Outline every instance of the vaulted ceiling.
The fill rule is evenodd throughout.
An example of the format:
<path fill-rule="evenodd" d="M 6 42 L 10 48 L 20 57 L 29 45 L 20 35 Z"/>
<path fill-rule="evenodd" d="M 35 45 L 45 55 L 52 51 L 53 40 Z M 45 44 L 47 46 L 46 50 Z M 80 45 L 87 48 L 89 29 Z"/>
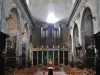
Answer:
<path fill-rule="evenodd" d="M 37 19 L 44 22 L 48 22 L 52 20 L 55 22 L 59 21 L 63 19 L 68 19 L 69 16 L 71 12 L 72 8 L 73 5 L 75 0 L 27 0 L 27 3 L 31 12 L 32 16 Z"/>

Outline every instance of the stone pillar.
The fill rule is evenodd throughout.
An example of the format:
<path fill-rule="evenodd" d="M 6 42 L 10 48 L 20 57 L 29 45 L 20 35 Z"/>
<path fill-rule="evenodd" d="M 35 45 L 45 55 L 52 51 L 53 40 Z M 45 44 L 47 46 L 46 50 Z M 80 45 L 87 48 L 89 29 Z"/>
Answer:
<path fill-rule="evenodd" d="M 72 38 L 72 51 L 71 51 L 71 55 L 72 55 L 72 62 L 74 62 L 74 39 Z M 72 36 L 73 37 L 73 36 Z"/>
<path fill-rule="evenodd" d="M 38 64 L 38 50 L 37 52 L 37 66 Z"/>
<path fill-rule="evenodd" d="M 82 50 L 81 55 L 82 53 L 81 57 L 82 56 L 84 55 L 84 51 L 83 50 L 86 48 L 83 48 L 84 47 L 82 41 L 83 37 L 82 39 L 83 33 L 83 31 L 81 29 L 79 32 L 79 42 L 82 47 Z"/>
<path fill-rule="evenodd" d="M 48 64 L 48 52 L 50 51 L 47 51 L 47 66 Z"/>
<path fill-rule="evenodd" d="M 61 31 L 60 26 L 59 28 L 59 37 L 60 39 Z"/>
<path fill-rule="evenodd" d="M 64 50 L 63 53 L 63 65 L 65 64 L 64 61 L 65 61 L 64 58 L 65 60 L 64 55 Z"/>
<path fill-rule="evenodd" d="M 28 57 L 29 49 L 29 45 L 27 41 L 26 46 L 26 63 L 28 67 Z"/>
<path fill-rule="evenodd" d="M 82 51 L 84 57 L 85 55 L 85 41 L 84 30 L 81 30 L 81 39 Z"/>
<path fill-rule="evenodd" d="M 19 51 L 18 46 L 19 48 L 19 40 L 17 39 L 19 39 L 18 35 L 18 31 L 17 34 L 16 39 L 17 37 L 16 42 L 16 57 L 18 56 Z M 18 58 L 16 58 L 16 59 L 17 65 L 18 63 Z"/>
<path fill-rule="evenodd" d="M 59 60 L 60 60 L 59 56 L 60 58 L 59 53 L 59 52 L 58 50 L 58 65 L 60 65 L 60 61 Z"/>
<path fill-rule="evenodd" d="M 80 30 L 79 33 L 79 42 L 81 46 L 82 44 L 82 30 Z"/>
<path fill-rule="evenodd" d="M 42 65 L 44 63 L 43 60 L 43 50 L 42 53 Z"/>
<path fill-rule="evenodd" d="M 54 64 L 54 50 L 53 52 L 53 66 Z"/>
<path fill-rule="evenodd" d="M 32 67 L 33 65 L 33 50 L 32 52 Z"/>

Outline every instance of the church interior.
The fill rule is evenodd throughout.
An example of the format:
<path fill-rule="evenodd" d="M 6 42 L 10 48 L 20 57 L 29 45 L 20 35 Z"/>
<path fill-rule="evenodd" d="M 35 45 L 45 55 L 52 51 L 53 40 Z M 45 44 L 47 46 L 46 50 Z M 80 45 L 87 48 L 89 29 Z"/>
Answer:
<path fill-rule="evenodd" d="M 0 0 L 0 75 L 100 75 L 100 23 L 100 0 Z"/>

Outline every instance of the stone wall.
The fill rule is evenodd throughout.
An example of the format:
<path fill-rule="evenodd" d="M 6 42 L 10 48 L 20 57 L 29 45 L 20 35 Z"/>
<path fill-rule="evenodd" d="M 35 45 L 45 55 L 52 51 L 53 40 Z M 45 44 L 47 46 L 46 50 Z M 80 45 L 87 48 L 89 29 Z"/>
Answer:
<path fill-rule="evenodd" d="M 81 46 L 83 43 L 83 37 L 84 33 L 88 33 L 85 35 L 89 35 L 88 32 L 85 31 L 88 31 L 90 27 L 89 27 L 88 23 L 89 24 L 87 20 L 86 27 L 87 30 L 83 31 L 82 28 L 82 22 L 83 20 L 82 19 L 84 11 L 86 8 L 90 8 L 92 15 L 93 30 L 93 34 L 94 34 L 100 31 L 99 21 L 100 17 L 99 18 L 100 14 L 99 15 L 100 10 L 99 8 L 100 8 L 99 4 L 100 6 L 99 2 L 100 3 L 98 0 L 81 0 L 81 2 L 77 8 L 77 9 L 71 20 L 69 24 L 69 28 L 70 32 L 69 30 L 69 35 L 71 35 L 72 39 L 72 50 L 70 51 L 72 54 L 73 57 L 75 52 L 74 45 L 74 40 L 73 35 L 75 22 L 78 26 L 78 28 L 79 34 L 78 32 L 79 38 L 80 39 L 78 39 Z"/>

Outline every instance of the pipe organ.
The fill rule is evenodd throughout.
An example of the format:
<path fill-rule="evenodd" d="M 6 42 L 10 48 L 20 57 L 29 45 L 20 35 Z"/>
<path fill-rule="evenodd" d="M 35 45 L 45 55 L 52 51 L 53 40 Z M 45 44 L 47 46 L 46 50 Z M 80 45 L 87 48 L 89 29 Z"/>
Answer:
<path fill-rule="evenodd" d="M 59 43 L 56 41 L 60 40 L 61 31 L 60 26 L 58 27 L 54 27 L 54 25 L 53 24 L 49 24 L 45 29 L 45 27 L 41 27 L 41 45 L 50 45 L 48 46 L 52 45 L 53 48 L 53 45 L 57 45 Z"/>

